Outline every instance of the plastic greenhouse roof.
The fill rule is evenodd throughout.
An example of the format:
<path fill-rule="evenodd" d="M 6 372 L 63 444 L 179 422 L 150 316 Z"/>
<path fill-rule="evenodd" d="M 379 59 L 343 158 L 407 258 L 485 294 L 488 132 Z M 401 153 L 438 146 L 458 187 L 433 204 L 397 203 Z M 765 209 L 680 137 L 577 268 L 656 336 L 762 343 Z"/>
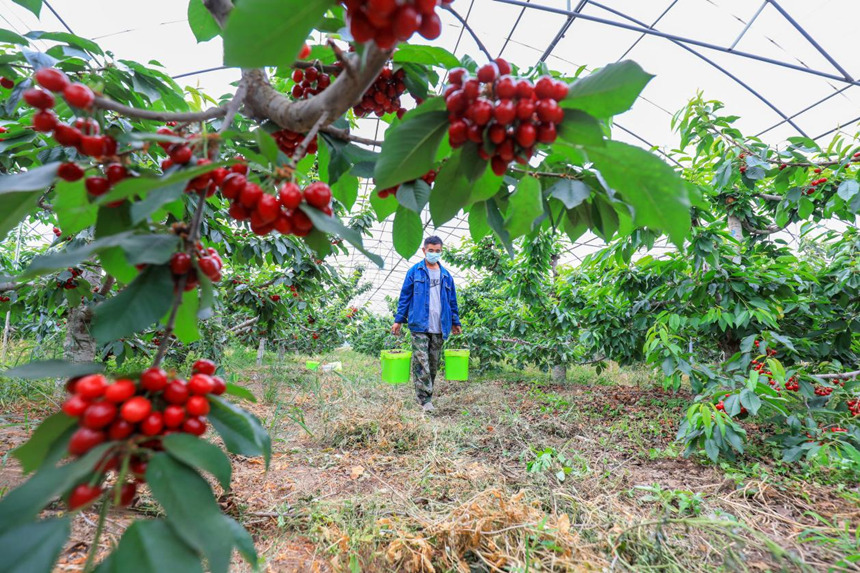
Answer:
<path fill-rule="evenodd" d="M 670 127 L 670 117 L 700 90 L 706 98 L 724 101 L 728 113 L 741 116 L 738 125 L 741 130 L 776 145 L 796 134 L 826 141 L 839 131 L 854 135 L 860 116 L 860 61 L 856 57 L 860 43 L 855 27 L 860 19 L 860 3 L 850 0 L 600 0 L 457 0 L 452 4 L 493 57 L 502 56 L 524 69 L 544 59 L 550 67 L 572 75 L 581 65 L 590 70 L 623 59 L 633 59 L 655 76 L 633 109 L 615 119 L 614 137 L 627 143 L 669 151 L 679 140 Z M 111 3 L 109 8 L 97 0 L 45 0 L 41 21 L 10 0 L 0 0 L 0 26 L 22 33 L 34 30 L 67 31 L 95 40 L 121 58 L 159 62 L 183 85 L 192 85 L 216 96 L 231 90 L 229 83 L 238 79 L 238 70 L 222 70 L 220 38 L 198 45 L 186 23 L 187 2 L 172 0 Z M 335 264 L 347 268 L 363 265 L 374 287 L 356 303 L 367 303 L 373 310 L 385 311 L 385 295 L 396 295 L 406 271 L 420 256 L 405 260 L 392 249 L 390 220 L 376 225 L 366 245 L 385 259 L 385 269 L 378 270 L 360 254 L 335 258 Z M 459 56 L 468 53 L 480 61 L 482 57 L 476 40 L 453 15 L 442 10 L 443 33 L 435 42 Z M 435 230 L 425 212 L 426 230 L 456 244 L 469 233 L 467 223 L 460 217 Z M 585 236 L 566 251 L 565 262 L 572 263 L 603 245 L 595 236 Z M 371 137 L 384 131 L 377 119 L 360 120 L 359 132 Z M 365 184 L 365 196 L 374 190 Z"/>

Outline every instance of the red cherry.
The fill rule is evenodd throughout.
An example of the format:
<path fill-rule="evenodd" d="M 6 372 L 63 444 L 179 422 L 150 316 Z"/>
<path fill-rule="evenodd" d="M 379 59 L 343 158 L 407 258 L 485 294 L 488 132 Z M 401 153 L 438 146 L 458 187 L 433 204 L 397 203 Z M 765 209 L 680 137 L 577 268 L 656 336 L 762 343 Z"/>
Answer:
<path fill-rule="evenodd" d="M 163 396 L 166 401 L 171 404 L 182 405 L 187 401 L 189 394 L 189 390 L 185 383 L 179 380 L 173 380 L 168 384 L 163 393 Z"/>
<path fill-rule="evenodd" d="M 70 83 L 68 78 L 65 73 L 54 68 L 42 68 L 35 73 L 34 77 L 37 83 L 42 87 L 53 92 L 59 92 L 64 90 Z"/>
<path fill-rule="evenodd" d="M 89 405 L 87 401 L 79 395 L 74 394 L 65 401 L 62 406 L 62 411 L 70 416 L 75 417 L 82 415 Z"/>
<path fill-rule="evenodd" d="M 100 374 L 94 374 L 79 378 L 75 386 L 75 392 L 83 398 L 90 400 L 100 397 L 104 394 L 107 384 L 106 378 Z"/>
<path fill-rule="evenodd" d="M 192 159 L 193 153 L 190 147 L 180 144 L 175 144 L 169 149 L 168 154 L 171 160 L 176 164 L 186 164 Z"/>
<path fill-rule="evenodd" d="M 236 199 L 247 183 L 245 175 L 238 173 L 229 173 L 224 179 L 221 185 L 222 192 L 225 197 L 229 199 Z"/>
<path fill-rule="evenodd" d="M 211 377 L 207 374 L 197 373 L 190 377 L 187 387 L 190 393 L 200 395 L 211 393 L 215 384 Z"/>
<path fill-rule="evenodd" d="M 330 203 L 332 197 L 332 193 L 330 187 L 326 183 L 317 181 L 311 184 L 305 189 L 303 194 L 306 202 L 315 208 L 322 209 Z"/>
<path fill-rule="evenodd" d="M 91 485 L 84 483 L 75 487 L 69 497 L 68 502 L 68 508 L 72 511 L 83 507 L 93 502 L 101 495 L 103 491 L 101 487 L 97 485 Z"/>
<path fill-rule="evenodd" d="M 516 142 L 522 147 L 526 148 L 531 147 L 535 143 L 537 135 L 537 131 L 532 123 L 524 123 L 519 125 L 516 132 Z"/>
<path fill-rule="evenodd" d="M 423 16 L 418 31 L 421 36 L 429 40 L 433 40 L 437 38 L 441 35 L 441 19 L 437 14 L 432 13 Z"/>
<path fill-rule="evenodd" d="M 496 96 L 500 99 L 513 99 L 516 95 L 516 85 L 511 77 L 503 77 L 497 82 L 495 90 Z"/>
<path fill-rule="evenodd" d="M 446 97 L 446 107 L 449 112 L 453 114 L 458 115 L 464 112 L 468 105 L 468 100 L 463 90 L 455 90 Z"/>
<path fill-rule="evenodd" d="M 297 236 L 302 236 L 301 233 L 309 233 L 313 228 L 313 224 L 309 217 L 302 211 L 298 210 L 292 214 L 291 220 L 294 232 Z"/>
<path fill-rule="evenodd" d="M 288 209 L 297 209 L 302 200 L 302 193 L 299 187 L 294 183 L 290 182 L 283 185 L 279 191 L 279 197 L 281 205 Z"/>
<path fill-rule="evenodd" d="M 557 130 L 555 125 L 551 123 L 547 123 L 539 126 L 538 130 L 537 137 L 538 142 L 543 143 L 552 143 L 556 140 L 557 136 Z"/>
<path fill-rule="evenodd" d="M 293 232 L 291 219 L 282 211 L 274 223 L 274 228 L 280 233 L 286 235 L 290 234 Z"/>
<path fill-rule="evenodd" d="M 80 131 L 84 135 L 96 135 L 100 133 L 100 127 L 97 121 L 91 118 L 78 117 L 74 123 L 74 127 Z"/>
<path fill-rule="evenodd" d="M 507 170 L 508 162 L 504 161 L 501 157 L 497 156 L 493 156 L 491 160 L 491 168 L 496 175 L 500 176 L 504 174 Z"/>
<path fill-rule="evenodd" d="M 221 278 L 220 273 L 220 268 L 216 260 L 212 257 L 200 257 L 198 260 L 198 265 L 201 271 L 207 277 L 214 282 L 218 282 Z"/>
<path fill-rule="evenodd" d="M 484 126 L 489 122 L 493 115 L 493 106 L 488 100 L 480 99 L 472 105 L 472 121 L 479 126 Z"/>
<path fill-rule="evenodd" d="M 24 91 L 23 98 L 28 105 L 35 108 L 45 110 L 53 107 L 55 103 L 54 97 L 49 93 L 37 88 L 31 88 Z"/>
<path fill-rule="evenodd" d="M 350 20 L 349 24 L 350 28 L 350 32 L 354 40 L 359 43 L 365 43 L 373 39 L 376 32 L 374 28 L 362 12 L 353 12 L 350 15 Z"/>
<path fill-rule="evenodd" d="M 257 212 L 264 223 L 274 222 L 280 212 L 280 204 L 278 200 L 275 196 L 267 194 L 263 194 L 256 206 Z"/>
<path fill-rule="evenodd" d="M 190 417 L 191 416 L 204 416 L 210 412 L 210 404 L 205 396 L 196 395 L 189 398 L 186 404 L 186 409 Z"/>
<path fill-rule="evenodd" d="M 503 76 L 511 74 L 512 70 L 510 63 L 506 60 L 500 57 L 494 60 L 494 61 L 498 68 L 499 74 Z"/>
<path fill-rule="evenodd" d="M 297 83 L 299 83 L 303 81 L 304 75 L 301 69 L 295 69 L 292 74 L 292 80 Z"/>
<path fill-rule="evenodd" d="M 535 110 L 535 103 L 530 99 L 519 99 L 516 105 L 516 117 L 521 121 L 527 120 L 531 118 Z"/>
<path fill-rule="evenodd" d="M 196 374 L 198 373 L 208 375 L 213 375 L 217 368 L 216 364 L 212 360 L 206 359 L 199 359 L 193 363 L 192 368 L 192 374 Z"/>
<path fill-rule="evenodd" d="M 562 81 L 556 81 L 553 86 L 553 93 L 552 97 L 557 101 L 561 101 L 565 99 L 569 92 L 569 88 L 568 84 Z"/>
<path fill-rule="evenodd" d="M 494 62 L 483 65 L 483 66 L 478 69 L 477 76 L 478 81 L 485 83 L 490 83 L 494 81 L 497 77 L 499 72 L 498 67 Z"/>
<path fill-rule="evenodd" d="M 81 422 L 83 426 L 96 430 L 101 429 L 108 425 L 115 419 L 117 412 L 117 408 L 115 404 L 105 401 L 101 401 L 90 405 L 83 414 Z"/>
<path fill-rule="evenodd" d="M 34 130 L 45 133 L 50 132 L 58 125 L 58 121 L 56 115 L 49 110 L 42 110 L 42 111 L 35 113 L 32 119 L 32 123 Z"/>
<path fill-rule="evenodd" d="M 480 94 L 480 82 L 476 79 L 468 79 L 464 84 L 463 88 L 463 92 L 468 101 L 473 101 L 477 99 Z"/>
<path fill-rule="evenodd" d="M 129 469 L 133 475 L 134 475 L 138 482 L 145 482 L 146 480 L 145 476 L 148 466 L 148 462 L 145 458 L 141 457 L 135 457 L 131 459 L 129 465 Z"/>
<path fill-rule="evenodd" d="M 117 441 L 125 439 L 132 435 L 135 429 L 135 425 L 121 418 L 118 418 L 113 421 L 108 430 L 108 436 L 111 441 Z"/>
<path fill-rule="evenodd" d="M 136 494 L 136 482 L 129 482 L 122 485 L 120 491 L 120 496 L 119 507 L 128 507 L 132 502 Z"/>
<path fill-rule="evenodd" d="M 502 100 L 497 103 L 493 111 L 495 121 L 502 125 L 507 125 L 511 123 L 516 116 L 516 106 L 512 100 Z"/>
<path fill-rule="evenodd" d="M 453 84 L 457 85 L 461 85 L 466 77 L 468 72 L 465 68 L 455 68 L 449 72 L 449 81 Z"/>
<path fill-rule="evenodd" d="M 63 124 L 58 124 L 54 129 L 53 137 L 61 145 L 69 147 L 77 147 L 81 141 L 81 135 L 80 131 L 70 126 Z"/>
<path fill-rule="evenodd" d="M 88 193 L 97 197 L 106 194 L 110 189 L 110 183 L 105 177 L 90 177 L 85 180 L 85 186 Z"/>
<path fill-rule="evenodd" d="M 226 390 L 226 382 L 221 377 L 217 376 L 211 376 L 214 383 L 214 387 L 211 393 L 214 395 L 222 395 Z"/>
<path fill-rule="evenodd" d="M 536 108 L 537 114 L 542 122 L 560 123 L 563 119 L 563 110 L 554 99 L 545 99 L 537 101 Z"/>
<path fill-rule="evenodd" d="M 417 31 L 421 24 L 421 16 L 415 8 L 409 4 L 405 4 L 398 9 L 393 21 L 393 33 L 397 40 L 403 41 L 407 40 Z"/>
<path fill-rule="evenodd" d="M 538 99 L 540 100 L 552 98 L 554 93 L 554 80 L 548 76 L 544 76 L 539 79 L 535 85 L 535 93 Z"/>
<path fill-rule="evenodd" d="M 111 185 L 114 185 L 127 177 L 128 173 L 125 167 L 118 163 L 111 163 L 106 167 L 105 172 L 107 178 Z"/>
<path fill-rule="evenodd" d="M 104 442 L 106 438 L 105 432 L 86 427 L 80 427 L 75 431 L 70 440 L 68 450 L 72 455 L 79 456 L 84 454 L 94 447 Z"/>
<path fill-rule="evenodd" d="M 506 131 L 504 127 L 498 124 L 493 124 L 495 125 L 491 125 L 488 131 L 488 135 L 491 142 L 497 145 L 502 143 L 505 139 L 506 135 Z"/>
<path fill-rule="evenodd" d="M 156 392 L 162 391 L 167 385 L 168 381 L 167 373 L 161 369 L 156 367 L 152 367 L 142 372 L 140 379 L 141 385 L 142 388 L 149 391 Z M 180 275 L 184 273 L 176 273 Z M 179 254 L 186 254 L 184 253 L 176 253 Z"/>
<path fill-rule="evenodd" d="M 469 140 L 478 143 L 483 143 L 483 133 L 484 129 L 483 126 L 477 125 L 470 125 L 467 130 L 467 136 Z"/>
<path fill-rule="evenodd" d="M 237 202 L 231 204 L 230 208 L 228 209 L 228 213 L 233 219 L 238 220 L 247 220 L 250 216 L 250 211 Z"/>
<path fill-rule="evenodd" d="M 92 105 L 95 96 L 90 88 L 82 84 L 71 84 L 63 89 L 63 95 L 68 104 L 73 107 L 84 109 L 88 108 Z"/>
<path fill-rule="evenodd" d="M 527 80 L 524 79 L 517 82 L 516 87 L 517 88 L 516 93 L 517 97 L 521 99 L 531 99 L 534 94 L 534 86 Z"/>
<path fill-rule="evenodd" d="M 514 150 L 514 142 L 510 139 L 505 139 L 502 143 L 498 145 L 494 153 L 499 156 L 508 163 L 513 160 L 515 155 Z"/>
<path fill-rule="evenodd" d="M 121 379 L 111 384 L 105 389 L 104 396 L 105 400 L 115 403 L 123 403 L 134 395 L 136 391 L 136 385 L 132 380 L 126 379 Z"/>
<path fill-rule="evenodd" d="M 466 141 L 467 137 L 467 131 L 468 127 L 465 121 L 461 120 L 456 120 L 451 123 L 448 130 L 449 138 L 451 145 L 454 146 L 460 145 Z"/>
<path fill-rule="evenodd" d="M 191 417 L 186 419 L 182 425 L 182 431 L 193 435 L 200 436 L 204 434 L 206 430 L 206 423 L 198 417 Z"/>
<path fill-rule="evenodd" d="M 172 273 L 176 275 L 182 275 L 188 272 L 191 268 L 191 264 L 192 262 L 191 257 L 188 253 L 182 252 L 177 252 L 172 255 L 169 264 Z"/>
<path fill-rule="evenodd" d="M 151 436 L 159 435 L 164 427 L 163 416 L 161 412 L 151 412 L 140 424 L 140 430 L 144 435 Z"/>
<path fill-rule="evenodd" d="M 79 180 L 84 176 L 84 170 L 75 163 L 62 163 L 58 169 L 58 176 L 65 181 L 72 182 Z"/>
<path fill-rule="evenodd" d="M 4 77 L 0 77 L 0 84 L 3 88 L 10 89 L 14 88 L 15 84 L 15 83 L 12 79 Z"/>
<path fill-rule="evenodd" d="M 165 426 L 169 428 L 175 428 L 181 425 L 185 418 L 185 411 L 182 406 L 171 404 L 164 409 L 163 420 Z"/>
<path fill-rule="evenodd" d="M 305 59 L 310 56 L 311 50 L 311 48 L 305 43 L 302 47 L 298 55 L 299 60 L 300 59 Z"/>
<path fill-rule="evenodd" d="M 262 197 L 263 191 L 260 186 L 248 181 L 242 189 L 238 198 L 240 203 L 245 207 L 249 209 L 253 209 Z"/>
<path fill-rule="evenodd" d="M 122 418 L 131 423 L 138 423 L 145 419 L 148 416 L 152 409 L 152 405 L 149 399 L 142 396 L 136 396 L 124 403 L 120 411 Z"/>

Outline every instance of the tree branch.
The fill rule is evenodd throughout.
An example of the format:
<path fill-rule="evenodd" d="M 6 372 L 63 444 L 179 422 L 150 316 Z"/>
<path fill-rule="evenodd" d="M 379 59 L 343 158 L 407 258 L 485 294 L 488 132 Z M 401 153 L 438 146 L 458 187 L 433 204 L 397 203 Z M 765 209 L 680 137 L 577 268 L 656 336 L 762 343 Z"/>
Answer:
<path fill-rule="evenodd" d="M 256 316 L 249 319 L 229 329 L 230 332 L 236 333 L 247 328 L 249 328 L 255 324 L 260 320 L 260 316 Z"/>
<path fill-rule="evenodd" d="M 233 7 L 231 0 L 203 0 L 203 4 L 212 15 L 221 28 L 223 28 L 226 22 L 228 16 Z"/>
<path fill-rule="evenodd" d="M 824 379 L 854 378 L 860 375 L 860 370 L 855 371 L 842 373 L 828 374 L 819 374 L 811 375 L 813 378 Z"/>
<path fill-rule="evenodd" d="M 326 122 L 330 123 L 345 113 L 360 100 L 362 95 L 376 79 L 388 60 L 392 52 L 378 49 L 373 43 L 367 47 L 364 67 L 354 76 L 342 73 L 327 89 L 307 100 L 294 101 L 272 88 L 263 69 L 243 70 L 243 76 L 248 80 L 248 93 L 246 97 L 246 110 L 252 116 L 269 119 L 281 127 L 299 133 L 306 133 L 318 122 L 324 111 L 329 112 Z M 362 60 L 356 53 L 350 59 L 356 63 Z"/>
<path fill-rule="evenodd" d="M 319 129 L 320 132 L 330 135 L 338 139 L 359 143 L 367 145 L 380 147 L 383 143 L 382 141 L 355 136 L 345 129 L 340 129 L 330 126 L 326 126 Z"/>
<path fill-rule="evenodd" d="M 785 225 L 781 226 L 771 225 L 764 229 L 757 229 L 755 228 L 745 220 L 741 222 L 743 228 L 750 233 L 754 235 L 770 235 L 781 231 L 787 228 L 791 221 L 788 221 Z"/>
<path fill-rule="evenodd" d="M 315 124 L 307 133 L 295 151 L 291 159 L 294 166 L 303 156 L 304 156 L 311 141 L 316 137 L 317 133 L 322 125 L 328 119 L 329 115 L 327 111 L 323 111 L 323 112 Z"/>
<path fill-rule="evenodd" d="M 755 197 L 767 200 L 774 201 L 780 201 L 784 199 L 782 196 L 762 193 L 758 193 L 753 195 Z"/>
<path fill-rule="evenodd" d="M 136 108 L 124 105 L 102 96 L 96 96 L 94 102 L 94 107 L 115 112 L 127 117 L 147 120 L 160 121 L 194 122 L 205 121 L 225 117 L 228 109 L 221 107 L 216 107 L 200 112 L 165 112 L 148 110 Z"/>
<path fill-rule="evenodd" d="M 244 77 L 239 82 L 237 89 L 230 102 L 227 106 L 226 111 L 221 128 L 219 130 L 219 135 L 228 129 L 243 103 L 247 92 L 247 83 Z"/>

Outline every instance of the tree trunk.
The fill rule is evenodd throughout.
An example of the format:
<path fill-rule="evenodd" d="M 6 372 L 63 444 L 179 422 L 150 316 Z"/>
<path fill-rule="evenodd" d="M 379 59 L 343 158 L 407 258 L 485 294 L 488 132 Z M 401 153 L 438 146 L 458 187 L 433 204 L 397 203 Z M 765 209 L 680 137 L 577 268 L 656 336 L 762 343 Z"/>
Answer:
<path fill-rule="evenodd" d="M 262 366 L 266 343 L 266 338 L 261 338 L 259 342 L 256 365 L 258 366 Z"/>
<path fill-rule="evenodd" d="M 90 328 L 93 315 L 92 306 L 85 304 L 81 304 L 69 311 L 66 335 L 63 347 L 65 360 L 72 362 L 91 362 L 95 360 L 97 345 L 90 332 Z M 101 274 L 86 267 L 80 277 L 96 287 L 100 284 Z"/>
<path fill-rule="evenodd" d="M 567 375 L 567 370 L 566 365 L 556 365 L 551 367 L 551 380 L 556 383 L 562 383 L 566 381 Z"/>

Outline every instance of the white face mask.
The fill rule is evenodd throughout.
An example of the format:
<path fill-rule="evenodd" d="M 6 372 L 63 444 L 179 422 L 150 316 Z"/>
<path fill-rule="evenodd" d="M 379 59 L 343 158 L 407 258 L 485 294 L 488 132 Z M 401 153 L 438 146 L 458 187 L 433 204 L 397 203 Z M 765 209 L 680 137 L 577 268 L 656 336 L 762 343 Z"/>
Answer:
<path fill-rule="evenodd" d="M 435 264 L 441 260 L 442 254 L 441 252 L 426 252 L 426 259 L 428 263 Z"/>

